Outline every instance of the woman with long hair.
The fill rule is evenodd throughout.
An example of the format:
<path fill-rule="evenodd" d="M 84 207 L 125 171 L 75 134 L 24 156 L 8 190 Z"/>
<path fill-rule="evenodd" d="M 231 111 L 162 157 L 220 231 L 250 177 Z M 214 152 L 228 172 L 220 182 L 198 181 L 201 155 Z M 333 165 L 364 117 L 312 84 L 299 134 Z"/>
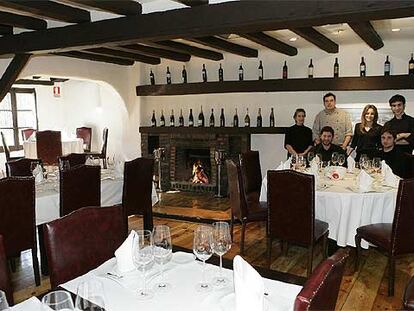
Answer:
<path fill-rule="evenodd" d="M 381 145 L 381 134 L 382 126 L 377 123 L 378 119 L 378 113 L 377 108 L 373 105 L 366 105 L 363 110 L 361 116 L 361 122 L 355 125 L 354 133 L 348 154 L 349 154 L 356 149 L 356 161 L 359 161 L 359 159 L 362 154 L 366 154 L 369 158 L 373 157 L 378 149 Z"/>

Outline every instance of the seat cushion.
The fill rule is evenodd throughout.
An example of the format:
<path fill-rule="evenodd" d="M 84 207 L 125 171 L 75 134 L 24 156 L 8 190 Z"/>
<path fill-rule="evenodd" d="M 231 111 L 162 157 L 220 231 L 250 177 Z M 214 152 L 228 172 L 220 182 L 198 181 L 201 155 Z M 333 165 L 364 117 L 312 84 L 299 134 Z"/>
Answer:
<path fill-rule="evenodd" d="M 315 240 L 317 240 L 321 237 L 328 232 L 329 227 L 328 223 L 325 222 L 317 219 L 315 219 L 314 236 Z"/>
<path fill-rule="evenodd" d="M 268 215 L 268 211 L 267 202 L 259 202 L 255 204 L 251 204 L 248 208 L 248 212 L 247 221 L 254 221 L 267 220 Z"/>
<path fill-rule="evenodd" d="M 392 223 L 379 223 L 363 226 L 357 228 L 357 235 L 364 239 L 364 240 L 384 249 L 387 250 L 391 247 L 391 243 Z"/>

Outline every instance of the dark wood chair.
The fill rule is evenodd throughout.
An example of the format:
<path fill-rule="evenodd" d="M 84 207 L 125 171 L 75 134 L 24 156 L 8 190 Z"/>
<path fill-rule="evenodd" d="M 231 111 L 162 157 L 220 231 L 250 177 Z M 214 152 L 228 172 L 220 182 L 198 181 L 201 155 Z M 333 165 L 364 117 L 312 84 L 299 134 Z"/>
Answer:
<path fill-rule="evenodd" d="M 50 274 L 51 289 L 54 289 L 61 284 L 82 275 L 95 268 L 114 256 L 114 252 L 123 242 L 127 236 L 127 230 L 124 211 L 121 205 L 107 207 L 87 207 L 79 209 L 64 217 L 45 224 L 44 231 L 44 236 Z"/>
<path fill-rule="evenodd" d="M 349 255 L 349 250 L 345 249 L 340 249 L 333 255 L 318 265 L 297 296 L 295 300 L 294 307 L 294 311 L 317 310 L 335 310 L 336 303 L 345 266 L 346 261 Z"/>
<path fill-rule="evenodd" d="M 83 148 L 85 152 L 89 152 L 91 151 L 92 133 L 92 128 L 88 127 L 79 127 L 81 128 L 76 128 L 76 134 L 77 138 L 82 138 L 83 140 Z"/>
<path fill-rule="evenodd" d="M 239 155 L 240 164 L 244 185 L 247 202 L 249 206 L 258 206 L 259 202 L 262 180 L 261 168 L 260 164 L 259 153 L 258 151 L 248 151 Z M 266 202 L 262 202 L 262 207 L 266 207 Z"/>
<path fill-rule="evenodd" d="M 244 250 L 245 232 L 247 223 L 261 221 L 267 221 L 267 208 L 260 206 L 256 206 L 256 208 L 252 208 L 247 203 L 244 187 L 244 184 L 242 175 L 240 165 L 231 160 L 226 160 L 228 179 L 228 184 L 231 209 L 231 225 L 230 232 L 233 239 L 234 222 L 238 220 L 242 224 L 240 244 L 240 253 L 244 255 Z"/>
<path fill-rule="evenodd" d="M 36 134 L 37 158 L 42 160 L 43 165 L 58 165 L 58 157 L 62 156 L 62 152 L 61 133 L 60 131 L 52 131 L 49 130 L 45 131 L 38 131 Z"/>
<path fill-rule="evenodd" d="M 0 235 L 0 290 L 2 290 L 5 292 L 9 305 L 13 305 L 13 291 L 9 272 L 6 253 L 4 246 L 3 237 L 4 236 Z"/>
<path fill-rule="evenodd" d="M 406 168 L 405 176 L 402 177 L 405 178 L 414 178 L 414 155 L 407 153 L 404 154 L 404 159 L 407 169 Z"/>
<path fill-rule="evenodd" d="M 81 166 L 76 166 L 67 170 L 60 171 L 60 217 L 64 216 L 80 208 L 88 206 L 100 206 L 101 202 L 101 191 L 100 166 L 95 166 L 79 165 Z"/>
<path fill-rule="evenodd" d="M 24 157 L 11 157 L 10 152 L 10 150 L 8 146 L 3 132 L 0 132 L 1 137 L 2 141 L 3 148 L 5 155 L 7 163 L 9 161 L 20 159 Z M 7 167 L 6 170 L 7 172 Z"/>
<path fill-rule="evenodd" d="M 7 257 L 9 259 L 13 258 L 23 250 L 31 249 L 36 286 L 40 285 L 40 280 L 39 265 L 37 257 L 37 244 L 35 220 L 35 186 L 33 177 L 9 177 L 0 180 L 0 196 L 1 200 L 0 215 L 0 234 L 3 235 Z"/>
<path fill-rule="evenodd" d="M 152 204 L 153 170 L 154 160 L 146 158 L 138 158 L 124 163 L 124 177 L 123 190 L 122 203 L 127 214 L 127 216 L 139 214 L 139 215 L 143 215 L 144 223 L 144 230 L 153 230 L 153 225 Z"/>
<path fill-rule="evenodd" d="M 93 156 L 95 158 L 97 158 L 102 159 L 103 163 L 103 168 L 106 169 L 107 167 L 107 161 L 106 157 L 107 151 L 108 131 L 108 128 L 104 128 L 103 131 L 102 146 L 101 151 L 100 153 L 92 152 L 88 152 L 85 154 Z"/>
<path fill-rule="evenodd" d="M 355 271 L 359 266 L 359 259 L 361 252 L 361 238 L 376 246 L 387 253 L 388 259 L 388 296 L 394 296 L 395 260 L 397 256 L 412 253 L 414 253 L 414 230 L 412 229 L 414 222 L 414 179 L 406 179 L 400 180 L 399 185 L 393 223 L 380 223 L 363 226 L 357 228 L 357 233 L 355 237 L 355 241 L 357 253 L 355 264 Z"/>
<path fill-rule="evenodd" d="M 21 132 L 23 141 L 27 141 L 30 137 L 32 134 L 36 132 L 36 130 L 32 128 L 25 128 L 27 129 L 22 129 Z"/>
<path fill-rule="evenodd" d="M 42 165 L 41 161 L 37 159 L 33 159 L 23 158 L 16 160 L 10 161 L 6 163 L 8 175 L 11 176 L 22 176 L 31 177 L 32 175 L 32 163 Z"/>
<path fill-rule="evenodd" d="M 59 157 L 58 160 L 59 164 L 59 168 L 60 168 L 63 161 L 68 161 L 69 165 L 69 168 L 73 168 L 73 167 L 81 165 L 85 165 L 87 155 L 83 153 L 72 153 L 67 155 Z"/>
<path fill-rule="evenodd" d="M 307 278 L 312 274 L 312 263 L 315 244 L 322 239 L 323 243 L 323 257 L 327 258 L 328 223 L 315 219 L 315 191 L 314 176 L 297 172 L 290 170 L 281 170 L 279 171 L 267 171 L 267 177 L 268 185 L 267 190 L 269 215 L 268 220 L 268 253 L 269 263 L 271 256 L 272 240 L 276 238 L 282 240 L 282 248 L 286 255 L 289 242 L 305 246 L 308 248 Z"/>

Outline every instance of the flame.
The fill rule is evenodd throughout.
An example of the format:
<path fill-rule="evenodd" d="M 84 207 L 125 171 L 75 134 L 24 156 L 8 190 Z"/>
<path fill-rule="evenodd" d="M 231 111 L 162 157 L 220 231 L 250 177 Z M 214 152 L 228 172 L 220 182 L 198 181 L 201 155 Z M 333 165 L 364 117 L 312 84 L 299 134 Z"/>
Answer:
<path fill-rule="evenodd" d="M 204 169 L 200 160 L 198 160 L 193 164 L 192 173 L 192 180 L 191 178 L 192 183 L 201 183 L 208 184 L 209 182 L 209 180 L 207 176 L 204 171 Z"/>

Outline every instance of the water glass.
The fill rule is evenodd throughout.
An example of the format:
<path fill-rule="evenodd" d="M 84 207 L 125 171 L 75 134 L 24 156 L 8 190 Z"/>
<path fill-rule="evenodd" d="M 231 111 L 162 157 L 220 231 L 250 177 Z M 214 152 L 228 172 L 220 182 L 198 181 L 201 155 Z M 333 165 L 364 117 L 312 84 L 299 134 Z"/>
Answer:
<path fill-rule="evenodd" d="M 62 290 L 57 290 L 59 291 L 54 291 L 47 294 L 42 298 L 42 303 L 43 305 L 48 307 L 52 310 L 66 310 L 64 311 L 71 310 L 75 310 L 74 307 L 72 299 L 70 293 Z M 49 310 L 48 308 L 44 308 L 45 310 Z"/>
<path fill-rule="evenodd" d="M 98 280 L 93 279 L 88 281 L 80 283 L 77 289 L 77 294 L 75 302 L 76 309 L 84 311 L 88 310 L 89 311 L 105 311 L 105 303 L 103 286 L 102 282 Z"/>
<path fill-rule="evenodd" d="M 334 166 L 337 166 L 338 164 L 338 159 L 339 153 L 337 152 L 333 152 L 331 157 L 331 161 Z"/>
<path fill-rule="evenodd" d="M 0 292 L 0 311 L 7 310 L 9 310 L 9 306 L 6 298 L 5 291 L 4 293 L 1 289 Z"/>
<path fill-rule="evenodd" d="M 65 171 L 69 169 L 70 169 L 70 162 L 67 160 L 61 160 L 59 163 L 59 167 L 60 171 Z"/>
<path fill-rule="evenodd" d="M 301 171 L 305 170 L 306 166 L 306 160 L 304 156 L 302 155 L 298 155 L 297 158 L 297 167 L 299 171 Z"/>
<path fill-rule="evenodd" d="M 307 160 L 309 164 L 309 166 L 315 157 L 315 154 L 313 152 L 309 151 L 307 154 Z"/>
<path fill-rule="evenodd" d="M 194 232 L 193 245 L 193 252 L 199 260 L 203 262 L 202 276 L 202 280 L 198 283 L 196 287 L 197 291 L 202 292 L 208 292 L 212 290 L 212 286 L 205 279 L 205 268 L 206 266 L 205 261 L 211 257 L 213 253 L 213 230 L 211 226 L 201 225 L 196 228 Z"/>
<path fill-rule="evenodd" d="M 339 166 L 343 166 L 345 162 L 345 154 L 338 154 L 338 162 Z"/>
<path fill-rule="evenodd" d="M 213 225 L 213 247 L 214 253 L 220 257 L 220 261 L 219 276 L 214 278 L 214 285 L 222 287 L 229 285 L 229 279 L 223 276 L 222 267 L 222 256 L 230 250 L 232 244 L 229 226 L 227 222 L 214 222 Z"/>
<path fill-rule="evenodd" d="M 381 169 L 381 158 L 377 157 L 375 157 L 374 159 L 373 157 L 372 163 L 372 167 L 375 173 L 379 173 Z"/>
<path fill-rule="evenodd" d="M 153 230 L 154 255 L 156 263 L 160 265 L 161 275 L 161 281 L 156 285 L 155 290 L 164 292 L 171 288 L 171 284 L 170 284 L 165 281 L 164 270 L 164 265 L 171 259 L 172 251 L 172 246 L 170 230 L 169 226 L 163 225 L 156 225 Z"/>
<path fill-rule="evenodd" d="M 153 265 L 154 261 L 153 239 L 152 232 L 148 230 L 136 230 L 138 237 L 134 239 L 133 244 L 133 253 L 132 257 L 135 267 L 143 273 L 143 285 L 139 292 L 139 299 L 151 299 L 153 296 L 153 291 L 147 288 L 146 277 L 147 271 L 151 269 Z"/>

